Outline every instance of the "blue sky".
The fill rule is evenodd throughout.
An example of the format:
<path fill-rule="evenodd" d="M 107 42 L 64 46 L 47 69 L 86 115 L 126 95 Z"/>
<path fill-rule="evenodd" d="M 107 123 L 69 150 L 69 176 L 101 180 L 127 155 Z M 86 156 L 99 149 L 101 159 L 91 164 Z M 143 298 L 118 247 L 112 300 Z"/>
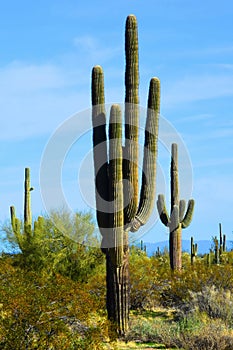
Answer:
<path fill-rule="evenodd" d="M 192 235 L 197 239 L 209 239 L 218 233 L 218 223 L 221 222 L 228 239 L 232 239 L 233 223 L 232 219 L 233 189 L 233 137 L 233 4 L 231 0 L 213 1 L 162 0 L 140 1 L 119 1 L 114 3 L 104 0 L 96 2 L 88 0 L 84 2 L 51 0 L 38 2 L 9 0 L 0 4 L 0 111 L 1 115 L 0 154 L 0 219 L 3 224 L 9 217 L 9 206 L 14 204 L 20 217 L 23 209 L 23 179 L 25 166 L 31 168 L 32 184 L 36 190 L 32 193 L 33 215 L 45 212 L 41 197 L 39 181 L 41 159 L 46 145 L 57 128 L 71 116 L 90 107 L 90 79 L 92 67 L 99 63 L 105 70 L 106 103 L 124 102 L 124 28 L 126 16 L 132 13 L 137 16 L 139 29 L 140 105 L 146 106 L 148 85 L 151 76 L 158 76 L 161 81 L 161 115 L 171 124 L 182 139 L 182 143 L 189 155 L 192 173 L 185 173 L 185 166 L 180 158 L 180 181 L 181 195 L 194 198 L 196 206 L 192 224 L 182 234 L 186 240 Z M 64 162 L 63 184 L 66 198 L 73 210 L 88 210 L 89 204 L 80 194 L 78 174 L 81 166 L 88 171 L 91 147 L 91 132 L 86 132 L 71 149 Z M 160 143 L 159 158 L 164 186 L 158 187 L 157 194 L 165 191 L 168 207 L 169 203 L 169 153 Z M 142 239 L 146 241 L 160 241 L 168 238 L 167 229 L 158 222 Z M 85 184 L 85 175 L 81 192 L 90 191 L 90 184 Z M 184 191 L 192 184 L 192 194 Z M 80 123 L 90 123 L 81 117 Z"/>

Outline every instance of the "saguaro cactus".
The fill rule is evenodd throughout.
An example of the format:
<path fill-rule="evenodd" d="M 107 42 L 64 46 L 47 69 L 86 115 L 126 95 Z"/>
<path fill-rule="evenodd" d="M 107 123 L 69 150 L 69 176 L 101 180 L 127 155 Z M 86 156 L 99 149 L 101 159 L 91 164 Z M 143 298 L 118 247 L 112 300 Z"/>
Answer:
<path fill-rule="evenodd" d="M 129 281 L 128 260 L 129 256 L 128 231 L 136 231 L 147 222 L 153 207 L 155 195 L 156 168 L 159 112 L 160 102 L 160 84 L 158 78 L 152 78 L 150 82 L 145 137 L 142 181 L 140 197 L 138 191 L 138 170 L 139 104 L 138 91 L 139 82 L 138 63 L 138 44 L 137 23 L 135 15 L 129 15 L 126 20 L 125 39 L 126 68 L 125 73 L 125 121 L 124 128 L 125 134 L 124 147 L 122 143 L 122 124 L 120 107 L 116 104 L 111 107 L 109 127 L 109 145 L 107 145 L 106 120 L 103 69 L 99 66 L 95 66 L 92 71 L 92 101 L 93 145 L 95 176 L 97 216 L 98 225 L 102 236 L 102 250 L 106 256 L 107 306 L 108 316 L 114 326 L 114 330 L 119 335 L 124 335 L 128 328 L 129 296 Z"/>
<path fill-rule="evenodd" d="M 25 168 L 24 192 L 24 219 L 22 224 L 20 219 L 17 218 L 16 215 L 15 207 L 13 206 L 10 207 L 10 212 L 12 229 L 19 247 L 24 254 L 28 254 L 31 253 L 33 242 L 32 243 L 33 236 L 37 229 L 38 228 L 42 229 L 43 218 L 39 216 L 38 221 L 34 221 L 34 229 L 32 226 L 31 200 L 31 192 L 33 188 L 30 183 L 30 168 Z"/>
<path fill-rule="evenodd" d="M 24 235 L 21 235 L 21 224 L 20 220 L 16 217 L 15 210 L 14 206 L 11 206 L 10 209 L 11 220 L 12 228 L 17 239 L 19 246 L 21 250 L 24 250 L 23 245 L 23 240 L 26 240 L 28 244 L 29 243 L 31 239 L 32 231 L 32 224 L 31 203 L 31 192 L 33 189 L 30 184 L 30 169 L 25 167 L 24 193 L 24 227 L 23 232 L 24 230 Z"/>
<path fill-rule="evenodd" d="M 220 222 L 219 225 L 219 233 L 220 245 L 219 249 L 220 251 L 220 255 L 225 252 L 226 252 L 226 235 L 224 234 L 222 234 L 222 226 Z"/>
<path fill-rule="evenodd" d="M 169 237 L 169 245 L 170 265 L 172 270 L 181 270 L 182 266 L 182 228 L 188 227 L 191 222 L 193 213 L 194 205 L 194 199 L 189 200 L 187 210 L 185 214 L 185 209 L 186 205 L 185 201 L 179 199 L 179 192 L 178 169 L 178 148 L 177 144 L 173 143 L 171 149 L 171 172 L 170 170 L 171 178 L 171 203 L 170 218 L 166 208 L 164 195 L 160 194 L 157 201 L 157 206 L 161 221 L 165 226 L 169 227 L 170 234 Z"/>
<path fill-rule="evenodd" d="M 219 241 L 217 237 L 218 236 L 213 237 L 214 247 L 214 263 L 217 264 L 221 264 L 224 259 L 224 254 L 226 251 L 226 235 L 224 234 L 222 234 L 222 226 L 220 222 L 219 225 Z"/>
<path fill-rule="evenodd" d="M 193 265 L 195 261 L 197 255 L 198 247 L 197 243 L 194 243 L 194 240 L 192 236 L 191 238 L 191 264 Z"/>

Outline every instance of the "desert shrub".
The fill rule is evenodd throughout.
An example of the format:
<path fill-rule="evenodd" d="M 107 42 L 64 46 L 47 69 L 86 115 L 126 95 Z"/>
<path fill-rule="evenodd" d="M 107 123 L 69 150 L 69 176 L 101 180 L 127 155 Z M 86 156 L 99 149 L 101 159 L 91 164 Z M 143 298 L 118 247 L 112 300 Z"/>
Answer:
<path fill-rule="evenodd" d="M 161 340 L 159 336 L 158 330 L 163 326 L 163 322 L 162 322 L 158 319 L 154 319 L 152 320 L 145 317 L 137 317 L 130 320 L 130 329 L 126 337 L 126 341 L 133 341 L 145 343 L 150 342 L 156 342 Z"/>
<path fill-rule="evenodd" d="M 160 344 L 167 348 L 174 348 L 186 350 L 228 350 L 232 349 L 233 343 L 233 337 L 229 329 L 220 320 L 212 320 L 197 312 L 196 313 L 185 317 L 176 322 L 169 319 L 165 320 L 158 317 L 152 318 L 136 317 L 131 320 L 131 328 L 126 339 L 128 341 L 134 341 L 144 343 L 152 342 Z"/>
<path fill-rule="evenodd" d="M 154 305 L 156 300 L 155 295 L 155 286 L 157 283 L 157 272 L 152 263 L 152 259 L 147 256 L 145 252 L 135 247 L 132 247 L 130 253 L 130 304 L 132 310 L 142 310 L 146 308 L 152 308 Z"/>
<path fill-rule="evenodd" d="M 194 268 L 188 267 L 180 273 L 178 272 L 171 275 L 170 278 L 166 278 L 166 283 L 161 291 L 160 297 L 160 301 L 163 306 L 181 308 L 185 305 L 191 305 L 190 301 L 192 298 L 192 292 L 195 293 L 201 292 L 205 287 L 212 287 L 213 285 L 219 290 L 228 291 L 233 292 L 232 288 L 233 286 L 233 271 L 232 266 L 228 265 L 223 266 L 219 266 L 215 265 L 208 269 L 201 261 L 196 263 Z"/>
<path fill-rule="evenodd" d="M 169 326 L 161 328 L 159 332 L 160 341 L 168 347 L 169 347 L 187 350 L 231 350 L 233 345 L 233 336 L 230 335 L 229 330 L 226 329 L 223 324 L 217 322 L 209 321 L 208 324 L 204 324 L 195 329 L 184 329 L 180 328 L 180 324 L 174 323 Z"/>
<path fill-rule="evenodd" d="M 190 292 L 191 296 L 190 303 L 194 309 L 198 309 L 201 312 L 205 312 L 209 317 L 222 319 L 224 322 L 230 326 L 232 326 L 233 322 L 233 297 L 232 293 L 228 290 L 219 289 L 213 285 L 211 286 L 206 286 L 200 291 L 196 293 Z"/>
<path fill-rule="evenodd" d="M 88 291 L 92 297 L 98 307 L 98 311 L 105 313 L 106 311 L 106 277 L 105 264 L 100 264 L 95 270 L 95 274 L 90 276 L 89 277 L 86 283 L 85 287 Z"/>
<path fill-rule="evenodd" d="M 12 231 L 11 225 L 2 227 L 6 234 L 5 240 L 13 249 L 17 249 L 18 253 L 13 255 L 14 262 L 15 266 L 19 266 L 27 271 L 39 271 L 48 274 L 58 273 L 77 281 L 87 281 L 88 278 L 95 273 L 95 269 L 99 264 L 103 264 L 104 260 L 104 256 L 98 247 L 98 240 L 94 233 L 94 225 L 92 217 L 90 213 L 83 213 L 79 212 L 72 216 L 65 212 L 53 212 L 50 217 L 44 217 L 41 222 L 33 232 L 30 240 L 23 239 L 25 235 L 23 229 L 19 236 Z"/>
<path fill-rule="evenodd" d="M 89 342 L 90 348 L 97 349 L 101 349 L 101 342 L 107 338 L 107 322 L 101 315 L 101 310 L 99 310 L 99 305 L 89 292 L 85 284 L 81 284 L 58 274 L 51 276 L 42 275 L 37 272 L 30 271 L 26 272 L 19 268 L 13 267 L 11 263 L 1 258 L 0 266 L 0 349 L 12 349 L 19 350 L 28 349 L 82 349 L 81 344 Z"/>

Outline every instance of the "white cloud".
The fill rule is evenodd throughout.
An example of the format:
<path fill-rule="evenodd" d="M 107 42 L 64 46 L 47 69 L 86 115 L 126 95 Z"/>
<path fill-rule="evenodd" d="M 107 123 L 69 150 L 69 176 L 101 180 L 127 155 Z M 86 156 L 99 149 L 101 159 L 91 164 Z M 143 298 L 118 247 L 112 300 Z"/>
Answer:
<path fill-rule="evenodd" d="M 233 96 L 233 73 L 227 74 L 202 74 L 190 75 L 175 81 L 166 87 L 163 96 L 164 101 L 166 101 L 166 106 L 168 105 L 172 107 L 177 104 L 184 102 L 191 102 L 193 101 L 210 99 L 228 96 Z"/>
<path fill-rule="evenodd" d="M 208 120 L 209 121 L 213 120 L 214 116 L 213 114 L 203 113 L 195 115 L 193 115 L 189 116 L 188 114 L 188 116 L 177 119 L 177 122 L 181 123 L 179 122 L 191 123 L 199 121 L 204 121 L 204 122 Z"/>
<path fill-rule="evenodd" d="M 85 36 L 81 36 L 74 38 L 74 44 L 77 48 L 86 50 L 87 51 L 91 51 L 96 49 L 98 45 L 96 39 L 93 37 L 89 35 L 83 35 Z"/>
<path fill-rule="evenodd" d="M 69 70 L 54 64 L 44 64 L 42 65 L 19 63 L 14 62 L 0 69 L 0 111 L 2 118 L 2 131 L 0 137 L 1 140 L 18 139 L 22 139 L 36 135 L 46 133 L 51 133 L 62 121 L 78 111 L 88 107 L 90 99 L 90 92 L 87 84 L 89 76 L 86 82 L 78 77 L 83 75 L 76 69 L 73 75 L 69 75 Z"/>
<path fill-rule="evenodd" d="M 54 89 L 63 87 L 67 85 L 67 81 L 63 72 L 59 68 L 54 65 L 50 64 L 37 65 L 33 64 L 27 64 L 19 62 L 13 62 L 8 65 L 0 69 L 0 88 L 3 92 L 12 94 L 22 92 L 20 93 L 24 93 L 41 90 L 42 89 Z"/>
<path fill-rule="evenodd" d="M 63 121 L 75 113 L 90 107 L 91 103 L 90 97 L 91 93 L 91 73 L 92 67 L 96 64 L 101 64 L 113 59 L 117 55 L 121 48 L 104 45 L 99 45 L 95 38 L 90 36 L 82 36 L 74 38 L 74 43 L 76 49 L 57 58 L 55 62 L 46 62 L 41 64 L 16 61 L 10 63 L 4 66 L 0 67 L 0 111 L 2 118 L 2 131 L 0 135 L 0 139 L 4 140 L 17 139 L 21 139 L 45 133 L 51 133 Z M 105 69 L 106 101 L 110 99 L 116 101 L 119 95 L 118 91 L 118 80 L 116 76 L 119 72 L 119 66 L 114 69 L 109 69 L 107 63 Z M 115 98 L 111 98 L 114 93 Z M 117 82 L 112 84 L 112 81 Z"/>
<path fill-rule="evenodd" d="M 233 53 L 233 45 L 227 45 L 225 46 L 215 46 L 203 47 L 199 46 L 199 48 L 190 49 L 184 48 L 182 49 L 184 50 L 173 51 L 175 52 L 170 53 L 170 57 L 179 58 L 177 57 L 182 57 L 182 59 L 186 59 L 191 56 L 191 59 L 205 59 L 209 56 L 212 62 L 213 57 L 215 58 L 221 56 L 222 56 L 224 59 L 226 55 L 229 55 Z M 230 68 L 231 65 L 227 64 L 228 65 L 222 65 L 222 67 L 224 66 Z M 176 38 L 176 34 L 174 34 L 175 39 Z"/>
<path fill-rule="evenodd" d="M 216 167 L 226 165 L 232 165 L 233 163 L 233 157 L 221 157 L 223 158 L 205 159 L 204 159 L 195 163 L 195 168 L 204 168 L 208 167 L 208 168 L 212 167 Z"/>
<path fill-rule="evenodd" d="M 74 44 L 80 53 L 81 52 L 86 61 L 93 61 L 97 62 L 93 64 L 102 64 L 107 61 L 122 53 L 122 45 L 104 45 L 98 41 L 95 37 L 88 35 L 84 35 L 86 36 L 79 36 L 74 39 Z"/>

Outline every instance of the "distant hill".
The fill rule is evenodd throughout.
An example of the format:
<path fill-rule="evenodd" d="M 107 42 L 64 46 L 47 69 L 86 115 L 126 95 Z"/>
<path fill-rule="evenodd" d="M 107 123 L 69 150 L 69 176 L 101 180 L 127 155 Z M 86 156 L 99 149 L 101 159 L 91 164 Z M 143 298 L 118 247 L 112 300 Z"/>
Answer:
<path fill-rule="evenodd" d="M 152 256 L 157 250 L 159 248 L 162 253 L 166 248 L 168 251 L 168 241 L 163 241 L 161 242 L 154 243 L 150 242 L 143 242 L 143 243 L 146 247 L 146 249 L 148 256 Z M 212 247 L 213 249 L 213 244 L 212 240 L 201 240 L 193 242 L 198 244 L 198 255 L 201 254 L 205 254 L 209 252 Z M 190 253 L 190 240 L 183 240 L 182 243 L 182 251 Z M 227 250 L 230 251 L 233 247 L 233 241 L 228 240 L 226 246 L 227 246 Z M 138 247 L 141 244 L 137 244 Z"/>

